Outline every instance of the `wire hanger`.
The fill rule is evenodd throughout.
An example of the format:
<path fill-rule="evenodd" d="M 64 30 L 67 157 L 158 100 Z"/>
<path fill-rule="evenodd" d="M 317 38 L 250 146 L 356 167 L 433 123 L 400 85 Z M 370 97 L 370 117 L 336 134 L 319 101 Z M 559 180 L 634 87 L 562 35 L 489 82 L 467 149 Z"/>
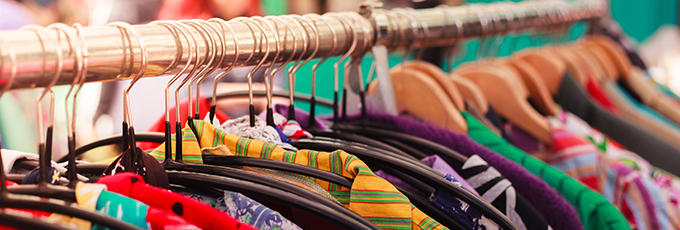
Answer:
<path fill-rule="evenodd" d="M 5 208 L 11 208 L 39 210 L 67 215 L 77 218 L 87 220 L 115 229 L 140 229 L 138 227 L 102 214 L 87 211 L 83 209 L 50 199 L 25 195 L 16 196 L 11 188 L 28 187 L 25 185 L 7 187 L 6 183 L 7 179 L 1 153 L 2 145 L 0 142 L 0 207 Z M 8 223 L 8 227 L 25 228 L 39 227 L 39 229 L 63 229 L 62 227 L 52 224 L 46 225 L 40 220 L 31 219 L 26 221 L 23 216 L 12 216 L 14 215 L 0 210 L 0 216 L 14 218 L 5 222 L 4 218 L 2 223 Z M 16 51 L 9 46 L 4 41 L 0 41 L 0 45 L 2 45 L 1 58 L 3 59 L 0 65 L 4 70 L 5 58 L 4 52 L 8 53 L 11 65 L 9 78 L 4 88 L 0 90 L 0 97 L 11 88 L 16 77 L 17 69 Z M 34 27 L 37 35 L 39 28 Z M 44 58 L 43 66 L 48 61 Z M 41 35 L 38 35 L 43 42 Z"/>
<path fill-rule="evenodd" d="M 202 70 L 196 76 L 189 85 L 189 99 L 191 100 L 192 95 L 191 95 L 193 83 L 196 82 L 196 91 L 195 108 L 194 112 L 193 119 L 200 119 L 200 104 L 201 82 L 207 78 L 221 66 L 224 60 L 224 55 L 226 48 L 223 43 L 224 40 L 222 36 L 212 24 L 201 20 L 191 20 L 189 21 L 185 21 L 185 23 L 192 24 L 193 27 L 199 26 L 208 36 L 210 40 L 211 47 L 211 55 L 209 59 L 210 60 Z M 220 52 L 221 59 L 216 63 L 215 62 L 218 56 L 218 49 Z M 211 29 L 214 33 L 210 32 L 207 28 Z M 219 47 L 217 46 L 217 42 L 219 42 Z M 190 117 L 192 113 L 188 113 Z M 213 37 L 217 35 L 217 38 Z"/>
<path fill-rule="evenodd" d="M 289 67 L 288 71 L 289 93 L 289 97 L 288 120 L 295 120 L 295 107 L 294 103 L 295 99 L 295 86 L 296 74 L 299 69 L 310 61 L 315 56 L 318 51 L 319 47 L 319 43 L 318 30 L 316 27 L 308 18 L 297 15 L 287 15 L 282 17 L 291 21 L 295 23 L 301 30 L 303 45 L 303 49 L 299 57 L 294 64 Z M 310 47 L 309 48 L 311 39 L 309 33 L 302 23 L 308 25 L 312 30 L 314 34 L 314 49 L 307 59 L 302 60 Z"/>
<path fill-rule="evenodd" d="M 232 39 L 234 43 L 234 58 L 230 66 L 217 75 L 214 80 L 212 99 L 212 104 L 210 110 L 210 121 L 212 122 L 215 116 L 217 99 L 217 89 L 219 82 L 219 80 L 232 70 L 235 67 L 240 55 L 239 51 L 238 40 L 235 32 L 229 23 L 221 19 L 215 18 L 208 20 L 211 22 L 215 22 L 219 24 L 223 32 L 226 33 L 225 27 L 229 32 L 232 36 Z M 226 57 L 226 52 L 222 54 Z M 223 45 L 227 43 L 223 41 Z"/>
<path fill-rule="evenodd" d="M 338 41 L 336 33 L 334 29 L 330 24 L 324 17 L 315 14 L 310 16 L 316 18 L 320 20 L 327 26 L 331 33 L 332 39 L 332 47 L 330 52 L 325 56 L 317 63 L 313 65 L 312 70 L 312 82 L 311 89 L 310 108 L 310 112 L 308 120 L 309 127 L 316 127 L 316 97 L 315 99 L 316 91 L 316 75 L 318 67 L 323 63 L 329 58 L 335 54 L 337 46 Z M 317 46 L 319 45 L 317 42 Z M 318 42 L 318 35 L 317 40 Z M 316 20 L 315 23 L 316 26 Z"/>
<path fill-rule="evenodd" d="M 297 201 L 293 206 L 317 216 L 321 214 L 325 219 L 338 220 L 333 223 L 345 226 L 357 227 L 357 223 L 361 223 L 362 218 L 349 211 L 343 211 L 343 207 L 331 202 L 324 198 L 293 185 L 257 174 L 234 169 L 221 167 L 184 163 L 181 155 L 176 155 L 176 159 L 172 160 L 170 150 L 166 147 L 166 155 L 163 164 L 166 170 L 174 170 L 201 173 L 249 181 L 255 183 L 273 186 L 273 188 L 269 188 L 270 194 L 264 196 L 265 199 L 272 200 L 278 203 L 283 202 L 278 198 L 288 195 L 280 193 L 283 191 L 291 192 L 302 197 L 291 199 Z M 233 191 L 243 192 L 250 195 L 257 192 L 258 188 L 246 184 L 250 182 L 240 181 L 228 184 L 218 184 L 213 186 L 221 187 Z M 190 185 L 191 183 L 188 179 L 183 177 L 190 174 L 183 173 L 176 175 L 171 173 L 170 182 L 185 185 Z M 157 24 L 163 24 L 169 29 L 173 30 L 174 27 L 181 27 L 181 24 L 175 24 L 159 22 Z M 334 208 L 330 211 L 318 212 L 321 205 Z M 365 228 L 371 222 L 364 221 L 361 228 Z M 198 180 L 210 178 L 201 176 L 201 178 L 192 178 Z M 267 162 L 266 164 L 271 165 L 277 162 Z M 239 183 L 245 185 L 238 187 Z M 181 72 L 176 76 L 182 76 Z M 184 38 L 188 40 L 188 35 Z M 169 145 L 170 141 L 165 144 Z M 186 66 L 190 66 L 188 62 Z M 205 184 L 200 185 L 205 187 Z M 218 157 L 223 158 L 223 156 Z"/>
<path fill-rule="evenodd" d="M 168 160 L 172 160 L 172 144 L 171 132 L 169 100 L 169 92 L 170 86 L 176 82 L 188 69 L 191 64 L 192 58 L 194 58 L 194 51 L 196 51 L 196 61 L 198 61 L 198 55 L 197 53 L 198 49 L 194 49 L 194 44 L 195 38 L 191 32 L 191 41 L 187 35 L 186 27 L 183 27 L 178 23 L 170 21 L 156 21 L 149 24 L 155 24 L 163 26 L 174 33 L 177 29 L 179 31 L 187 42 L 189 51 L 187 62 L 181 70 L 174 76 L 171 79 L 166 85 L 164 92 L 165 92 L 165 150 L 165 158 L 164 165 Z M 176 131 L 178 137 L 176 140 L 176 153 L 181 154 L 181 130 L 178 125 Z M 179 109 L 177 97 L 175 97 L 176 106 L 175 109 L 177 114 L 176 117 L 177 123 L 179 123 Z M 183 51 L 182 42 L 177 43 Z M 182 55 L 178 55 L 178 59 L 181 60 Z"/>
<path fill-rule="evenodd" d="M 69 181 L 68 187 L 74 189 L 78 181 L 77 174 L 75 170 L 75 140 L 76 134 L 75 130 L 76 126 L 76 99 L 78 94 L 82 88 L 85 78 L 87 69 L 86 65 L 87 49 L 83 43 L 85 41 L 79 32 L 79 25 L 73 26 L 76 28 L 74 32 L 71 27 L 61 23 L 55 23 L 47 27 L 48 29 L 52 28 L 63 33 L 67 38 L 69 42 L 69 51 L 74 53 L 74 79 L 68 92 L 65 99 L 65 107 L 68 136 L 68 141 L 67 145 L 68 149 L 68 156 L 69 162 L 67 174 Z M 68 100 L 73 91 L 71 116 L 69 120 Z M 74 44 L 77 36 L 78 44 Z M 77 89 L 73 92 L 74 88 L 77 84 Z"/>
<path fill-rule="evenodd" d="M 269 74 L 267 80 L 269 87 L 266 92 L 267 102 L 267 113 L 266 118 L 268 124 L 274 124 L 273 115 L 273 106 L 272 102 L 273 88 L 273 76 L 279 71 L 292 61 L 297 51 L 297 38 L 295 33 L 291 26 L 279 17 L 266 16 L 265 18 L 275 21 L 274 23 L 278 32 L 278 24 L 276 21 L 283 23 L 286 29 L 286 34 L 284 34 L 283 49 L 287 51 L 287 35 L 289 31 L 292 37 L 293 43 L 293 48 L 289 58 L 284 60 L 277 68 L 272 68 L 276 65 L 272 65 L 266 70 Z M 302 33 L 303 29 L 300 24 L 296 24 Z M 291 96 L 287 94 L 285 95 L 280 95 L 286 98 Z"/>
<path fill-rule="evenodd" d="M 54 49 L 55 60 L 54 75 L 52 79 L 45 88 L 45 89 L 38 97 L 36 102 L 37 110 L 39 141 L 38 149 L 39 161 L 39 175 L 37 184 L 33 185 L 14 186 L 9 188 L 12 193 L 19 194 L 26 194 L 35 195 L 43 197 L 56 198 L 72 202 L 75 201 L 75 190 L 60 186 L 54 186 L 48 182 L 49 178 L 48 168 L 51 168 L 52 146 L 55 100 L 52 88 L 56 83 L 61 75 L 63 61 L 62 50 L 59 41 L 49 39 L 50 43 Z M 47 30 L 43 27 L 34 25 L 22 27 L 22 30 L 32 30 L 41 41 L 41 46 L 43 50 L 43 63 L 41 71 L 40 78 L 45 76 L 47 61 L 47 54 L 46 41 L 48 37 Z M 42 118 L 42 99 L 49 93 L 50 95 L 50 109 L 49 111 L 47 132 L 44 134 L 44 126 Z M 17 58 L 13 57 L 14 62 Z"/>
<path fill-rule="evenodd" d="M 117 27 L 122 33 L 126 34 L 126 38 L 130 38 L 129 34 L 131 33 L 136 39 L 140 50 L 141 57 L 139 70 L 131 82 L 124 87 L 123 94 L 123 99 L 124 119 L 122 124 L 123 130 L 124 145 L 124 154 L 129 148 L 132 159 L 135 159 L 133 167 L 125 170 L 134 172 L 138 174 L 143 175 L 146 170 L 142 158 L 144 153 L 140 149 L 136 147 L 136 142 L 134 128 L 132 121 L 132 116 L 129 95 L 129 93 L 133 85 L 142 78 L 146 71 L 148 62 L 148 56 L 146 44 L 140 33 L 129 24 L 121 22 L 115 22 L 113 23 L 109 23 L 107 26 Z M 134 51 L 132 45 L 130 47 L 130 63 L 133 69 L 134 65 Z M 116 167 L 112 164 L 111 171 Z M 117 161 L 121 159 L 123 155 L 117 159 Z"/>
<path fill-rule="evenodd" d="M 240 17 L 232 20 L 237 21 L 243 21 L 250 28 L 249 22 L 256 25 L 260 31 L 261 35 L 264 39 L 267 44 L 263 56 L 253 69 L 248 73 L 247 77 L 248 81 L 249 99 L 249 108 L 250 126 L 253 127 L 255 126 L 255 110 L 253 102 L 252 83 L 252 76 L 266 61 L 269 55 L 270 48 L 269 47 L 269 37 L 262 26 L 252 19 Z M 259 48 L 262 53 L 262 43 L 260 38 Z"/>
<path fill-rule="evenodd" d="M 352 42 L 347 52 L 341 56 L 341 58 L 333 65 L 334 69 L 334 90 L 333 113 L 333 125 L 339 124 L 339 68 L 340 64 L 344 61 L 353 53 L 356 48 L 358 42 L 357 39 L 357 34 L 353 26 L 349 23 L 349 19 L 348 19 L 343 15 L 336 13 L 328 13 L 324 14 L 334 18 L 339 20 L 343 24 L 343 28 L 348 28 L 352 35 Z"/>
<path fill-rule="evenodd" d="M 271 21 L 265 19 L 261 17 L 254 17 L 252 18 L 268 26 L 270 30 L 274 32 L 275 47 L 276 53 L 269 67 L 268 67 L 263 75 L 266 95 L 266 125 L 273 127 L 277 127 L 273 119 L 272 98 L 270 94 L 273 87 L 272 78 L 273 77 L 272 70 L 274 68 L 275 64 L 274 64 L 278 59 L 280 55 L 281 51 L 280 45 L 281 41 L 278 32 L 278 24 L 272 24 Z"/>

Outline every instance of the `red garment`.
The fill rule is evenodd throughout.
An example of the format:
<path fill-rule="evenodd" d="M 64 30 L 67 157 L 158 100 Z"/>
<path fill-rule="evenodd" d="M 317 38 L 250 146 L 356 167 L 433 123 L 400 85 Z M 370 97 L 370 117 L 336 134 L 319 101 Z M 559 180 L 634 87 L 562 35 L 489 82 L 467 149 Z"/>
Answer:
<path fill-rule="evenodd" d="M 152 207 L 167 211 L 171 211 L 178 216 L 202 229 L 241 229 L 254 230 L 255 228 L 250 225 L 240 222 L 235 218 L 208 205 L 176 193 L 146 184 L 141 176 L 127 172 L 126 172 L 100 178 L 97 183 L 106 185 L 109 191 L 115 192 L 124 195 L 142 202 Z"/>
<path fill-rule="evenodd" d="M 208 0 L 165 0 L 158 14 L 158 20 L 170 20 L 193 19 L 198 19 L 207 20 L 211 18 L 216 17 L 213 12 L 209 3 Z M 258 0 L 251 0 L 251 4 L 244 16 L 251 16 L 262 15 L 260 3 Z"/>
<path fill-rule="evenodd" d="M 154 207 L 150 207 L 147 211 L 146 222 L 150 225 L 152 230 L 182 229 L 187 230 L 201 229 L 196 226 L 183 219 L 170 211 L 165 211 Z"/>
<path fill-rule="evenodd" d="M 45 218 L 50 217 L 51 213 L 43 211 L 35 210 L 24 209 L 6 208 L 4 210 L 13 214 L 18 215 L 22 215 L 26 217 L 33 218 Z M 13 186 L 17 186 L 20 185 L 12 181 L 6 180 L 5 183 L 7 187 Z M 7 227 L 0 225 L 0 230 L 16 230 L 13 228 Z"/>
<path fill-rule="evenodd" d="M 592 79 L 588 79 L 586 84 L 588 93 L 590 94 L 591 98 L 595 99 L 598 103 L 604 107 L 609 111 L 616 115 L 620 115 L 620 111 L 603 92 L 600 85 Z"/>
<path fill-rule="evenodd" d="M 203 119 L 210 110 L 211 102 L 205 97 L 200 97 L 199 100 L 200 104 L 199 111 L 199 118 Z M 158 132 L 165 133 L 165 114 L 162 114 L 159 119 L 148 131 L 151 132 Z M 186 122 L 188 117 L 188 99 L 185 99 L 180 102 L 180 111 L 181 123 L 183 126 Z M 170 108 L 169 116 L 170 115 L 171 132 L 175 134 L 176 121 L 175 117 L 177 113 L 174 106 Z M 148 150 L 157 148 L 161 143 L 156 143 L 140 142 L 137 146 L 143 150 Z M 215 117 L 221 121 L 225 121 L 231 119 L 231 118 L 221 111 L 216 110 Z"/>

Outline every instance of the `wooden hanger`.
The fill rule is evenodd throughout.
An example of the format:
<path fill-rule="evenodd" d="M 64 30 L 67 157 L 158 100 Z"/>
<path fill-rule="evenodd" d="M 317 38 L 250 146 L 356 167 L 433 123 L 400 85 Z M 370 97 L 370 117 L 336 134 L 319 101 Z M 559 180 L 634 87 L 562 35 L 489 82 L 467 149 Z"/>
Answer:
<path fill-rule="evenodd" d="M 588 53 L 598 61 L 595 64 L 599 63 L 605 71 L 607 77 L 615 80 L 619 78 L 620 74 L 619 70 L 613 60 L 604 48 L 600 46 L 596 43 L 585 41 L 581 44 L 584 46 L 584 52 Z"/>
<path fill-rule="evenodd" d="M 539 50 L 535 49 L 527 49 L 517 53 L 511 57 L 511 60 L 517 60 L 515 59 L 523 60 L 530 64 L 542 77 L 542 78 L 550 92 L 553 96 L 557 94 L 560 86 L 562 82 L 564 76 L 567 69 L 567 64 L 552 55 L 539 52 Z"/>
<path fill-rule="evenodd" d="M 589 37 L 588 41 L 592 44 L 596 44 L 607 53 L 619 72 L 624 81 L 626 81 L 629 87 L 639 96 L 642 101 L 642 103 L 654 109 L 670 120 L 677 124 L 680 124 L 680 110 L 675 107 L 672 102 L 666 99 L 661 91 L 644 76 L 645 73 L 640 69 L 633 66 L 624 50 L 610 38 L 598 35 Z"/>
<path fill-rule="evenodd" d="M 586 37 L 586 41 L 597 44 L 607 53 L 613 62 L 623 78 L 627 77 L 630 73 L 631 68 L 632 64 L 626 54 L 614 41 L 607 37 L 600 35 L 594 35 Z"/>
<path fill-rule="evenodd" d="M 446 91 L 440 85 L 440 83 L 428 76 L 423 72 L 407 68 L 391 68 L 390 73 L 393 86 L 398 112 L 403 113 L 411 114 L 436 126 L 444 128 L 454 132 L 466 134 L 468 129 L 467 122 L 453 102 Z M 369 86 L 367 90 L 369 94 L 376 91 L 379 80 L 375 79 Z"/>
<path fill-rule="evenodd" d="M 580 58 L 573 52 L 571 47 L 546 47 L 545 50 L 561 60 L 566 64 L 568 69 L 574 78 L 580 85 L 584 85 L 588 78 L 588 71 L 581 62 Z"/>
<path fill-rule="evenodd" d="M 506 65 L 515 69 L 520 77 L 519 81 L 528 89 L 530 98 L 534 103 L 539 111 L 543 114 L 552 116 L 555 115 L 556 104 L 545 83 L 535 68 L 525 61 L 520 59 L 513 60 L 505 60 Z"/>
<path fill-rule="evenodd" d="M 496 64 L 467 64 L 458 67 L 455 72 L 478 85 L 491 105 L 495 108 L 498 113 L 542 142 L 546 144 L 552 143 L 552 138 L 550 126 L 547 120 L 531 107 L 527 100 L 528 92 L 521 89 L 521 83 L 515 82 L 520 76 L 509 77 L 510 74 L 517 74 L 503 68 Z"/>
<path fill-rule="evenodd" d="M 603 80 L 608 78 L 607 74 L 604 69 L 599 63 L 599 62 L 594 55 L 581 45 L 577 43 L 578 44 L 574 44 L 570 50 L 576 57 L 578 57 L 580 62 L 585 69 L 589 73 L 588 76 L 597 82 L 602 82 Z"/>
<path fill-rule="evenodd" d="M 441 88 L 442 87 L 454 104 L 459 111 L 465 111 L 464 99 L 459 90 L 455 85 L 453 85 L 447 77 L 446 73 L 437 66 L 428 62 L 423 61 L 419 60 L 413 60 L 415 61 L 410 61 L 405 64 L 405 68 L 416 70 L 421 72 L 425 74 L 433 79 L 440 84 Z M 393 68 L 398 69 L 403 68 L 403 65 L 398 65 Z"/>
<path fill-rule="evenodd" d="M 471 103 L 475 105 L 483 114 L 487 113 L 489 109 L 488 101 L 479 87 L 469 80 L 452 72 L 449 76 L 450 81 L 453 83 L 460 92 L 464 99 L 466 99 Z"/>

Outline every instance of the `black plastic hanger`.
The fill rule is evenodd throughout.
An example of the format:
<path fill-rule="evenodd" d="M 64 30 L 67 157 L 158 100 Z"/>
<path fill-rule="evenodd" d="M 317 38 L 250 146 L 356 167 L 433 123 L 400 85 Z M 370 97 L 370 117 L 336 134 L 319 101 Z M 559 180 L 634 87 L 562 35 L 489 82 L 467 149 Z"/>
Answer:
<path fill-rule="evenodd" d="M 58 41 L 50 40 L 55 49 L 54 53 L 56 57 L 55 64 L 55 73 L 51 81 L 39 97 L 37 103 L 39 138 L 40 142 L 38 146 L 39 164 L 39 174 L 38 183 L 34 185 L 29 185 L 13 186 L 9 189 L 15 194 L 26 194 L 49 198 L 55 198 L 71 202 L 75 202 L 75 191 L 69 188 L 60 186 L 54 186 L 48 183 L 49 173 L 47 169 L 51 168 L 53 129 L 55 97 L 52 88 L 56 83 L 60 77 L 62 70 L 63 59 L 61 46 L 60 48 Z M 42 100 L 49 92 L 50 98 L 49 123 L 47 129 L 46 135 L 43 136 Z M 46 29 L 42 27 L 34 25 L 22 27 L 23 30 L 33 30 L 42 42 L 44 51 L 45 43 L 45 38 L 47 38 Z M 46 59 L 42 66 L 44 74 L 46 63 Z"/>
<path fill-rule="evenodd" d="M 2 144 L 0 140 L 0 207 L 5 208 L 12 208 L 36 210 L 57 213 L 91 221 L 114 229 L 141 229 L 133 225 L 98 213 L 90 212 L 86 210 L 57 201 L 40 197 L 28 195 L 17 196 L 13 194 L 7 185 L 7 178 L 2 157 Z M 25 229 L 30 229 L 39 225 L 39 229 L 62 229 L 57 226 L 50 226 L 42 227 L 43 223 L 37 220 L 32 219 L 28 220 L 23 217 L 16 217 L 11 214 L 0 212 L 0 219 L 3 224 L 9 227 L 13 227 Z M 16 76 L 17 69 L 16 60 L 16 54 L 11 47 L 7 47 L 5 43 L 0 41 L 2 43 L 3 51 L 8 51 L 11 65 L 9 80 L 5 86 L 0 92 L 0 97 L 10 89 Z M 41 27 L 32 27 L 41 39 L 43 38 L 42 33 L 43 31 Z M 4 65 L 5 61 L 3 60 L 0 65 Z M 21 187 L 24 185 L 19 185 L 14 187 Z M 4 58 L 4 53 L 0 56 Z M 8 220 L 5 218 L 13 218 Z M 25 223 L 28 221 L 32 223 Z"/>
<path fill-rule="evenodd" d="M 381 154 L 352 146 L 340 146 L 336 143 L 330 142 L 323 143 L 319 141 L 310 141 L 306 139 L 300 139 L 293 142 L 295 147 L 314 149 L 322 151 L 333 151 L 340 148 L 360 158 L 365 162 L 371 162 L 385 166 L 382 168 L 389 167 L 411 176 L 429 185 L 450 193 L 469 204 L 481 212 L 486 216 L 497 223 L 502 229 L 517 229 L 517 227 L 504 215 L 494 207 L 480 197 L 444 179 L 442 175 L 434 174 L 417 166 L 416 162 L 409 163 L 395 157 Z"/>
<path fill-rule="evenodd" d="M 422 138 L 389 130 L 371 127 L 373 126 L 377 126 L 369 122 L 359 121 L 358 123 L 363 124 L 359 126 L 342 124 L 335 127 L 337 129 L 359 134 L 380 136 L 383 138 L 388 138 L 407 143 L 412 146 L 414 145 L 423 147 L 431 150 L 437 153 L 438 155 L 449 158 L 458 163 L 463 164 L 467 161 L 467 157 L 450 149 L 445 146 L 439 144 Z"/>
<path fill-rule="evenodd" d="M 194 186 L 209 187 L 213 187 L 246 194 L 253 197 L 267 200 L 272 202 L 291 207 L 295 207 L 303 211 L 337 225 L 349 229 L 380 229 L 372 223 L 368 225 L 357 220 L 349 217 L 338 211 L 319 204 L 298 196 L 294 194 L 281 191 L 277 191 L 277 189 L 249 182 L 226 178 L 191 173 L 173 172 L 169 172 L 168 175 L 171 180 L 176 181 L 183 181 L 181 185 L 190 187 Z M 271 194 L 276 194 L 276 196 L 271 196 Z"/>
<path fill-rule="evenodd" d="M 49 230 L 47 229 L 54 230 L 68 230 L 68 228 L 58 225 L 44 221 L 40 219 L 31 218 L 19 215 L 12 214 L 7 212 L 0 212 L 0 223 L 2 223 L 2 226 L 12 228 L 26 230 L 42 229 Z"/>
<path fill-rule="evenodd" d="M 205 163 L 226 166 L 248 166 L 266 168 L 289 172 L 312 177 L 327 181 L 347 188 L 351 188 L 353 180 L 330 172 L 306 166 L 299 165 L 294 163 L 258 158 L 241 157 L 231 156 L 204 156 L 203 158 Z M 437 220 L 442 220 L 442 224 L 453 229 L 465 229 L 457 222 L 451 219 L 451 217 L 442 212 L 439 208 L 435 207 L 427 200 L 401 187 L 396 188 L 405 195 L 419 208 L 427 214 L 433 214 L 431 217 Z"/>
<path fill-rule="evenodd" d="M 184 163 L 181 154 L 176 153 L 175 160 L 172 160 L 172 152 L 167 150 L 163 165 L 166 170 L 172 170 L 215 175 L 210 177 L 220 176 L 226 178 L 234 178 L 260 184 L 280 189 L 286 192 L 292 192 L 297 195 L 304 197 L 308 200 L 329 207 L 346 216 L 345 219 L 350 218 L 365 224 L 373 225 L 371 223 L 340 205 L 316 194 L 299 187 L 265 176 L 250 172 L 230 168 L 205 165 Z M 186 184 L 186 181 L 176 180 L 176 178 L 170 181 L 175 184 Z M 275 199 L 281 194 L 271 194 L 269 199 Z M 260 27 L 253 19 L 243 19 L 248 20 Z M 177 132 L 180 136 L 182 131 L 178 128 Z M 190 125 L 194 125 L 192 120 L 188 120 Z M 299 208 L 300 201 L 294 206 Z M 221 24 L 224 21 L 213 21 Z M 170 142 L 166 142 L 166 150 L 169 143 Z M 196 133 L 195 129 L 191 130 Z M 319 214 L 310 213 L 314 215 Z M 161 139 L 156 137 L 155 139 Z"/>

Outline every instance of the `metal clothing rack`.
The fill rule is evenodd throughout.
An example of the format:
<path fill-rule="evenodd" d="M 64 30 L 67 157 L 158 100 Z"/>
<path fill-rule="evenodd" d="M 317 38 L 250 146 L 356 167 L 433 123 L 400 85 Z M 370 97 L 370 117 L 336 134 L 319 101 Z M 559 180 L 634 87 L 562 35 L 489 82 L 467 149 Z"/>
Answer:
<path fill-rule="evenodd" d="M 587 0 L 559 1 L 543 1 L 526 1 L 518 3 L 473 4 L 455 7 L 440 7 L 417 10 L 406 9 L 384 10 L 376 3 L 363 5 L 359 12 L 345 12 L 298 16 L 288 15 L 263 17 L 269 21 L 277 24 L 271 29 L 261 23 L 262 29 L 255 25 L 264 19 L 249 21 L 242 18 L 228 21 L 231 30 L 213 21 L 209 21 L 223 37 L 222 41 L 226 48 L 225 52 L 217 52 L 218 59 L 223 58 L 222 68 L 229 66 L 234 62 L 238 66 L 248 66 L 257 64 L 265 54 L 263 47 L 270 46 L 267 63 L 283 61 L 295 52 L 295 56 L 309 56 L 317 45 L 316 35 L 319 39 L 317 57 L 329 55 L 340 55 L 350 50 L 353 40 L 357 39 L 355 54 L 368 51 L 375 44 L 385 45 L 391 50 L 406 47 L 428 47 L 452 45 L 456 40 L 564 25 L 585 20 L 595 20 L 605 16 L 608 9 L 603 1 Z M 48 86 L 55 76 L 58 61 L 56 47 L 61 47 L 61 63 L 62 71 L 56 85 L 68 85 L 74 81 L 76 61 L 76 44 L 70 44 L 63 30 L 48 29 L 40 36 L 33 30 L 12 30 L 0 31 L 0 89 L 6 87 L 12 71 L 16 73 L 11 89 L 22 89 Z M 69 32 L 82 39 L 80 48 L 87 53 L 86 62 L 82 62 L 87 69 L 86 82 L 99 82 L 132 79 L 141 67 L 142 50 L 136 37 L 128 30 L 113 26 L 71 28 Z M 192 51 L 188 41 L 182 37 L 178 31 L 162 25 L 151 24 L 132 26 L 146 46 L 147 61 L 145 77 L 173 74 L 178 73 L 186 64 Z M 206 38 L 210 29 L 201 32 L 197 27 L 187 26 L 189 33 L 195 35 L 199 58 L 205 59 L 211 49 L 216 49 Z M 276 56 L 274 30 L 278 31 L 281 50 L 277 60 L 271 60 Z M 307 39 L 302 39 L 304 33 L 298 28 L 304 28 L 308 35 Z M 262 30 L 269 38 L 269 42 L 265 44 Z M 238 59 L 234 61 L 236 46 L 239 51 Z M 302 52 L 304 45 L 308 47 L 307 52 Z M 333 33 L 337 39 L 333 43 Z"/>

